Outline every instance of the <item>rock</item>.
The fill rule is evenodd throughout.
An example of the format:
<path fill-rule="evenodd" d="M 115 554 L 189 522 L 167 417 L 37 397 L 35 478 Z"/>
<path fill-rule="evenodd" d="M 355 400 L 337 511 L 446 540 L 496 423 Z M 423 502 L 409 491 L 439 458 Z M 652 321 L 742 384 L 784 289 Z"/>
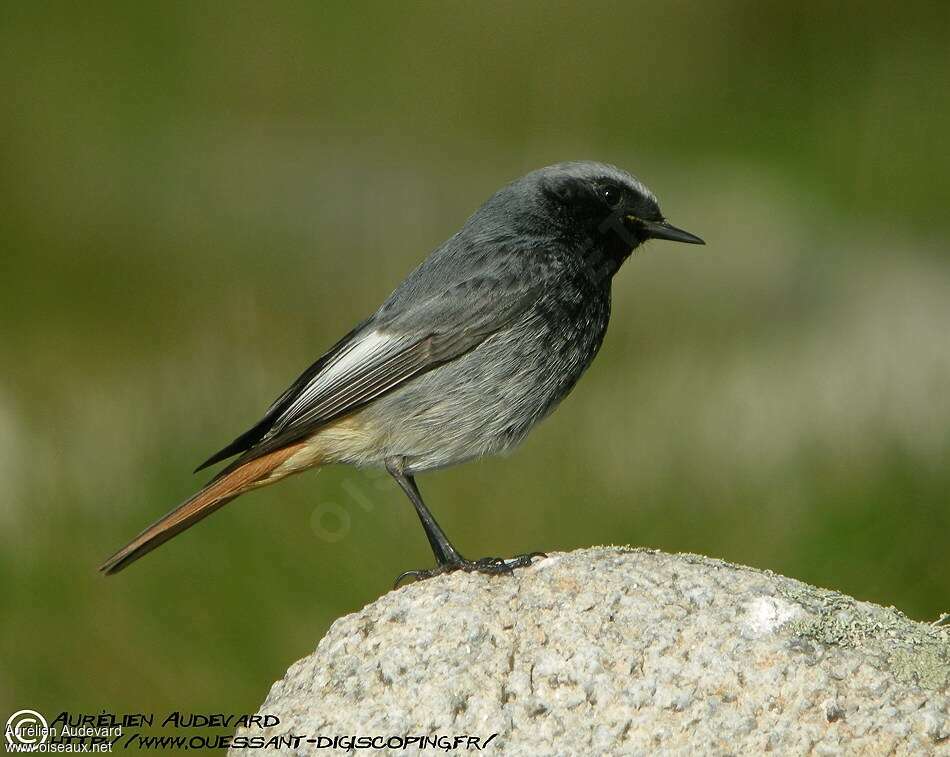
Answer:
<path fill-rule="evenodd" d="M 430 744 L 422 753 L 465 753 L 465 741 L 456 747 L 455 735 L 478 737 L 486 752 L 517 755 L 679 754 L 886 754 L 950 753 L 950 628 L 913 622 L 898 612 L 773 574 L 702 557 L 623 548 L 594 548 L 550 556 L 508 577 L 457 573 L 404 587 L 335 622 L 312 655 L 294 664 L 272 688 L 259 713 L 279 716 L 279 726 L 238 731 L 237 737 L 301 736 L 280 752 L 325 753 L 332 737 L 398 737 L 389 744 L 395 754 L 415 754 L 421 742 L 400 751 L 403 736 L 449 737 L 438 749 Z"/>

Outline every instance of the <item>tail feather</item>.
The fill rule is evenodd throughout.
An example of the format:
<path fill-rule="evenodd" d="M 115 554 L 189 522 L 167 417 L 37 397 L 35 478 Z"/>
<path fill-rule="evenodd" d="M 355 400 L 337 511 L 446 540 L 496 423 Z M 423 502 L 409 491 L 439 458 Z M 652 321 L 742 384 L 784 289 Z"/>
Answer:
<path fill-rule="evenodd" d="M 238 463 L 222 472 L 203 489 L 141 532 L 138 536 L 102 564 L 99 570 L 108 575 L 117 573 L 136 560 L 201 520 L 246 491 L 278 480 L 289 472 L 273 476 L 269 475 L 304 445 L 298 443 L 244 463 Z"/>

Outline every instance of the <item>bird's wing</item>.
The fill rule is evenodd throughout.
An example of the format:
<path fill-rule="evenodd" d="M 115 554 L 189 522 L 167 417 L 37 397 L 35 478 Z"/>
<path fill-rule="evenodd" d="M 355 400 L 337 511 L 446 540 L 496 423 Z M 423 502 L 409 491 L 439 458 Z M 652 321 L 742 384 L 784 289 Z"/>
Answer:
<path fill-rule="evenodd" d="M 216 463 L 248 450 L 262 440 L 271 428 L 276 418 L 280 416 L 297 395 L 352 341 L 368 321 L 364 321 L 340 340 L 298 377 L 295 382 L 274 401 L 258 423 L 199 465 L 194 472 L 198 472 Z"/>
<path fill-rule="evenodd" d="M 493 333 L 511 324 L 527 311 L 540 295 L 541 287 L 536 281 L 494 274 L 475 276 L 448 287 L 435 296 L 423 297 L 410 307 L 389 311 L 385 307 L 371 319 L 342 340 L 299 378 L 272 406 L 261 422 L 210 459 L 207 465 L 240 452 L 246 453 L 233 465 L 238 465 L 304 438 L 331 421 L 354 411 L 418 375 L 468 352 Z"/>

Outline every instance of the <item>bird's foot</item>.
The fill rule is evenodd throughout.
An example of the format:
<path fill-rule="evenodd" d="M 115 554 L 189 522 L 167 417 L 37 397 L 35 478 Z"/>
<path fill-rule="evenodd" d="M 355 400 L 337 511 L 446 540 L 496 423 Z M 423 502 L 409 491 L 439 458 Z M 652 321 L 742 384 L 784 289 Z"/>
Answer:
<path fill-rule="evenodd" d="M 491 575 L 511 574 L 515 569 L 531 565 L 534 559 L 548 557 L 544 552 L 533 552 L 509 558 L 487 557 L 472 561 L 463 558 L 457 561 L 441 564 L 431 569 L 413 570 L 407 571 L 398 576 L 394 583 L 394 588 L 398 588 L 406 580 L 420 581 L 440 575 L 457 571 L 476 572 Z"/>

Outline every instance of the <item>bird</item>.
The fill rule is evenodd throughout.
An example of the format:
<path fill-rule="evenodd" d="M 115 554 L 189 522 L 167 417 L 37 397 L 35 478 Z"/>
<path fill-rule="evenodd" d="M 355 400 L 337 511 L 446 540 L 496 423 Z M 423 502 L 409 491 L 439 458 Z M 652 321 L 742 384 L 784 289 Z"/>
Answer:
<path fill-rule="evenodd" d="M 498 190 L 399 284 L 378 310 L 337 341 L 272 403 L 259 422 L 199 465 L 195 472 L 235 457 L 193 496 L 152 524 L 99 566 L 104 574 L 114 574 L 240 495 L 309 469 L 338 463 L 386 469 L 412 503 L 436 560 L 434 568 L 406 571 L 395 581 L 420 580 L 455 570 L 493 574 L 510 573 L 545 555 L 539 551 L 507 558 L 466 559 L 449 539 L 424 502 L 415 479 L 416 475 L 512 449 L 569 394 L 600 350 L 609 323 L 612 279 L 632 253 L 649 239 L 704 245 L 701 238 L 668 223 L 655 196 L 638 178 L 612 165 L 591 160 L 558 163 L 530 172 Z"/>

